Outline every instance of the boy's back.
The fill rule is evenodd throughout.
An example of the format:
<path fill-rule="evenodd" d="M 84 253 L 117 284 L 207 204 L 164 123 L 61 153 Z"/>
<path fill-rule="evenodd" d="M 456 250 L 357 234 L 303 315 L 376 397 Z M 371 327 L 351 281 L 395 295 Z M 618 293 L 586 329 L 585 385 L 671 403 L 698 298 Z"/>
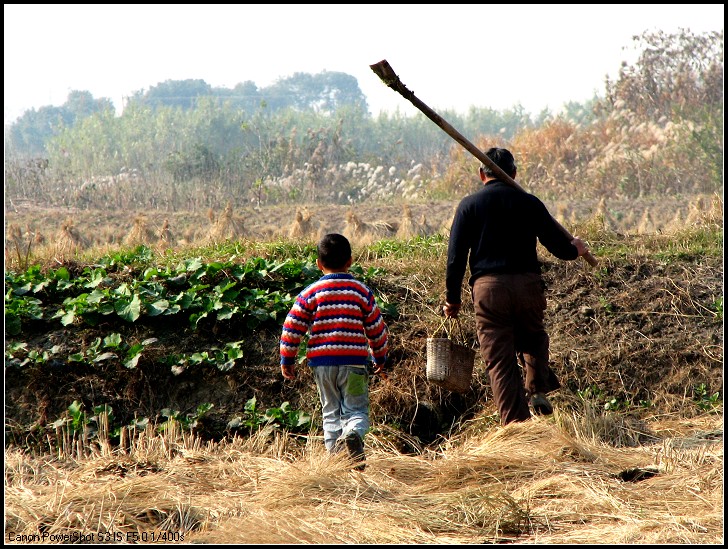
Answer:
<path fill-rule="evenodd" d="M 327 273 L 299 294 L 283 325 L 280 350 L 282 364 L 294 364 L 301 341 L 310 327 L 311 331 L 307 346 L 307 360 L 310 367 L 334 365 L 366 365 L 369 357 L 369 347 L 375 364 L 383 364 L 387 350 L 387 329 L 371 290 L 348 273 Z"/>

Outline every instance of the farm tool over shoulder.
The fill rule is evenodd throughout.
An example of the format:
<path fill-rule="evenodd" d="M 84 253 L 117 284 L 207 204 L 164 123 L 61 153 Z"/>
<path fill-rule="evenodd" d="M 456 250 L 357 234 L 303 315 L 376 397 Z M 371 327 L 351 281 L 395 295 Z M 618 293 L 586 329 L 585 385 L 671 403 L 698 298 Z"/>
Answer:
<path fill-rule="evenodd" d="M 419 99 L 402 82 L 385 59 L 369 67 L 374 71 L 386 85 L 399 93 L 409 101 L 462 146 L 491 170 L 498 175 L 499 179 L 522 191 L 527 192 L 522 187 L 479 149 L 446 121 Z M 583 257 L 593 268 L 599 261 L 588 251 Z M 554 222 L 571 241 L 574 237 L 559 223 L 554 218 Z"/>

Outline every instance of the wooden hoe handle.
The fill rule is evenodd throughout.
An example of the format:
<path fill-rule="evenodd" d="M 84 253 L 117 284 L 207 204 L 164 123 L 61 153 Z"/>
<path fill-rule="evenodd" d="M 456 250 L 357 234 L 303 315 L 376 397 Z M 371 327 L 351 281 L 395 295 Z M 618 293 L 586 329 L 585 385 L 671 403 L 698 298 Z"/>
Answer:
<path fill-rule="evenodd" d="M 525 193 L 525 189 L 506 173 L 477 147 L 429 107 L 415 96 L 414 92 L 410 91 L 402 82 L 385 59 L 370 66 L 373 71 L 386 85 L 399 93 L 408 100 L 449 135 L 497 175 L 500 179 Z M 594 268 L 599 261 L 588 251 L 582 257 Z M 574 238 L 555 218 L 554 221 L 571 242 Z"/>

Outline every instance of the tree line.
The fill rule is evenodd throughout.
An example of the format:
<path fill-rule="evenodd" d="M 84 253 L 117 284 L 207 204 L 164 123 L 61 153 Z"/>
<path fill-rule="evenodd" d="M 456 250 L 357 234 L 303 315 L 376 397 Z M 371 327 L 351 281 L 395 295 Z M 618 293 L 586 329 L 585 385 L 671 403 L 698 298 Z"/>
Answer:
<path fill-rule="evenodd" d="M 63 105 L 30 110 L 5 128 L 5 198 L 87 208 L 134 207 L 177 209 L 219 207 L 228 202 L 261 204 L 308 200 L 363 201 L 362 186 L 376 187 L 381 197 L 452 197 L 468 190 L 474 179 L 473 160 L 423 115 L 371 114 L 355 78 L 345 73 L 324 71 L 318 74 L 297 73 L 263 88 L 248 80 L 230 89 L 213 87 L 202 80 L 168 80 L 129 96 L 119 116 L 109 99 L 96 99 L 87 91 L 72 91 Z M 569 102 L 557 116 L 547 111 L 532 115 L 519 106 L 503 111 L 473 106 L 465 113 L 444 111 L 439 114 L 480 146 L 505 145 L 513 149 L 519 161 L 519 177 L 535 192 L 548 195 L 569 192 L 578 196 L 616 194 L 629 197 L 658 193 L 714 193 L 722 187 L 723 121 L 723 32 L 695 34 L 683 29 L 677 33 L 647 32 L 635 38 L 642 52 L 634 65 L 624 64 L 616 80 L 607 80 L 603 97 L 596 96 L 585 103 Z"/>

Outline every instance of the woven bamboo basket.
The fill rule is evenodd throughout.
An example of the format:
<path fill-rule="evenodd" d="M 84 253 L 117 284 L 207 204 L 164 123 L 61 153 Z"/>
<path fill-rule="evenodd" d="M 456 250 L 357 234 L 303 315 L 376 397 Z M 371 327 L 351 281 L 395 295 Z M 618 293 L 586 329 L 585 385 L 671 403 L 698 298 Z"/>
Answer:
<path fill-rule="evenodd" d="M 464 393 L 470 388 L 475 358 L 475 350 L 468 346 L 452 339 L 453 330 L 446 331 L 447 337 L 427 337 L 427 361 L 426 372 L 428 381 L 453 392 Z"/>

